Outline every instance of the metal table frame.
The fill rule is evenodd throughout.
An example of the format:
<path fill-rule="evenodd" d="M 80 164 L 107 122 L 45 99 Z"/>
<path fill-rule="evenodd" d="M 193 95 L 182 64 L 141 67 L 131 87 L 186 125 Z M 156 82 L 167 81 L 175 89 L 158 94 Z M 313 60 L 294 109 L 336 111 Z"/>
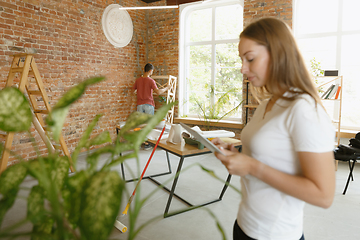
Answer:
<path fill-rule="evenodd" d="M 175 191 L 180 175 L 183 164 L 185 158 L 211 153 L 207 148 L 200 150 L 195 146 L 187 145 L 187 149 L 182 151 L 178 149 L 179 147 L 170 143 L 168 145 L 166 140 L 161 140 L 158 147 L 166 151 L 167 161 L 170 167 L 169 152 L 174 155 L 180 157 L 176 172 L 175 177 L 173 181 L 171 189 L 169 189 L 153 178 L 157 176 L 149 176 L 148 179 L 152 181 L 156 184 L 162 186 L 164 190 L 168 192 L 169 194 L 168 200 L 165 209 L 163 217 L 166 218 L 172 216 L 185 212 L 204 206 L 220 201 L 221 201 L 229 184 L 231 179 L 231 175 L 229 174 L 224 185 L 218 198 L 201 204 L 195 205 L 192 204 L 188 201 L 176 194 Z M 175 197 L 188 206 L 189 208 L 171 213 L 169 213 L 170 206 L 172 201 L 173 197 Z M 155 145 L 156 141 L 152 140 L 148 140 L 149 144 Z M 240 144 L 237 145 L 240 146 Z"/>
<path fill-rule="evenodd" d="M 191 203 L 175 193 L 175 191 L 180 175 L 183 164 L 185 158 L 207 154 L 212 152 L 206 148 L 201 150 L 194 146 L 186 144 L 186 146 L 181 148 L 177 145 L 172 144 L 165 141 L 167 140 L 161 140 L 158 145 L 159 148 L 165 150 L 166 154 L 166 158 L 168 167 L 168 171 L 161 173 L 142 177 L 144 179 L 148 179 L 160 186 L 162 186 L 162 189 L 168 192 L 169 194 L 168 200 L 165 209 L 163 217 L 166 218 L 172 216 L 195 209 L 204 206 L 220 201 L 221 201 L 227 189 L 231 179 L 231 175 L 229 174 L 218 198 L 201 204 L 195 205 L 191 204 Z M 169 156 L 169 152 L 174 155 L 180 157 L 176 172 L 175 177 L 173 181 L 171 189 L 169 189 L 161 183 L 154 178 L 156 177 L 170 174 L 172 173 L 170 161 Z M 188 206 L 188 208 L 183 210 L 170 213 L 169 212 L 170 207 L 173 197 L 175 197 Z M 126 182 L 130 182 L 139 180 L 139 178 L 135 178 L 126 180 L 125 175 L 123 163 L 121 163 L 121 170 L 123 178 Z M 156 141 L 157 140 L 148 140 L 147 142 L 155 147 Z M 235 143 L 235 147 L 241 147 L 241 141 Z M 117 126 L 116 131 L 118 135 L 119 129 Z"/>
<path fill-rule="evenodd" d="M 145 176 L 141 179 L 149 179 L 149 178 L 161 176 L 170 174 L 172 173 L 171 166 L 169 158 L 168 152 L 166 152 L 167 159 L 168 171 L 166 172 L 161 173 L 148 176 Z M 141 178 L 134 178 L 126 180 L 124 167 L 124 163 L 122 163 L 120 164 L 122 176 L 125 182 L 130 182 L 137 181 Z M 116 128 L 116 133 L 118 136 L 120 129 L 120 128 L 118 125 Z M 153 145 L 152 142 L 151 144 Z M 121 153 L 120 154 L 121 156 Z"/>

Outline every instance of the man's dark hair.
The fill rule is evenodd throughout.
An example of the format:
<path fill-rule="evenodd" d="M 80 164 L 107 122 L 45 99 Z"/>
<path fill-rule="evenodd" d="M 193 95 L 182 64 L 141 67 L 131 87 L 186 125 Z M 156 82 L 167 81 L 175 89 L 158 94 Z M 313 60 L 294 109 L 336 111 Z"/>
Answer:
<path fill-rule="evenodd" d="M 154 69 L 154 66 L 152 64 L 148 63 L 147 63 L 144 68 L 144 71 L 147 72 Z"/>

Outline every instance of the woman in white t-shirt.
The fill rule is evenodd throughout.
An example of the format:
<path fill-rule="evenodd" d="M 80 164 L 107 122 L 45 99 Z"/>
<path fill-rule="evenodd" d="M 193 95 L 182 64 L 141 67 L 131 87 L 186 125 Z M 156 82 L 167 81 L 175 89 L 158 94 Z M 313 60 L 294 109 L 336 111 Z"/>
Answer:
<path fill-rule="evenodd" d="M 273 18 L 264 18 L 250 24 L 240 35 L 239 52 L 242 63 L 242 73 L 252 86 L 255 97 L 262 100 L 250 122 L 246 125 L 241 134 L 242 145 L 242 153 L 237 152 L 232 145 L 228 145 L 217 139 L 212 141 L 221 147 L 227 156 L 216 154 L 231 174 L 241 176 L 242 197 L 237 218 L 234 225 L 234 240 L 247 239 L 295 240 L 304 239 L 303 230 L 303 210 L 304 202 L 325 208 L 330 207 L 334 198 L 335 180 L 334 157 L 333 153 L 335 130 L 322 105 L 316 89 L 306 67 L 289 27 L 283 21 Z"/>

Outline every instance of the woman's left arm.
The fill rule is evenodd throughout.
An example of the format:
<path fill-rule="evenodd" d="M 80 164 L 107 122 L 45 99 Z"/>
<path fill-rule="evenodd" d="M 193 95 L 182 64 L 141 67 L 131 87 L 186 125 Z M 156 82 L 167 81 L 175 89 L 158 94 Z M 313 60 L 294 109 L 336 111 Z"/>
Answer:
<path fill-rule="evenodd" d="M 251 174 L 270 185 L 279 190 L 294 197 L 302 200 L 308 203 L 321 207 L 326 208 L 330 207 L 333 201 L 335 190 L 335 164 L 333 152 L 316 153 L 312 152 L 297 152 L 302 171 L 302 175 L 296 176 L 290 175 L 277 170 L 266 165 L 258 161 L 255 165 L 254 170 Z"/>
<path fill-rule="evenodd" d="M 330 207 L 333 201 L 335 189 L 335 164 L 333 152 L 316 153 L 312 152 L 297 152 L 302 171 L 302 175 L 291 175 L 273 168 L 253 158 L 241 153 L 236 153 L 224 150 L 227 154 L 227 156 L 223 156 L 219 154 L 215 154 L 227 168 L 230 174 L 242 176 L 251 175 L 266 183 L 280 191 L 311 204 L 321 207 L 326 208 Z"/>

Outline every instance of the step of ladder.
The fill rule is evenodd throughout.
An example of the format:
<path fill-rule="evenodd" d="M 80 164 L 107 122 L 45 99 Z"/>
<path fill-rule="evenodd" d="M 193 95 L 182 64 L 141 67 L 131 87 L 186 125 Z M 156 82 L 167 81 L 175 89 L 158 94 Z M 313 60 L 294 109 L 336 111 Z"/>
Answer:
<path fill-rule="evenodd" d="M 42 94 L 40 90 L 27 90 L 28 94 L 31 95 L 41 96 Z"/>
<path fill-rule="evenodd" d="M 11 72 L 15 73 L 19 73 L 23 72 L 23 69 L 25 68 L 21 67 L 16 67 L 18 68 L 13 68 L 12 67 Z M 34 73 L 31 69 L 28 73 L 29 75 L 31 75 L 29 74 L 34 75 Z"/>
<path fill-rule="evenodd" d="M 48 110 L 42 109 L 35 109 L 34 112 L 35 113 L 48 114 L 50 112 Z"/>
<path fill-rule="evenodd" d="M 19 90 L 28 94 L 30 104 L 33 110 L 34 116 L 33 124 L 36 125 L 35 128 L 43 138 L 43 139 L 47 140 L 47 137 L 44 131 L 45 127 L 45 122 L 42 115 L 47 114 L 51 111 L 51 108 L 48 97 L 46 93 L 45 88 L 35 61 L 33 54 L 15 54 L 10 69 L 6 84 L 6 88 L 14 85 L 14 81 L 16 74 L 20 74 L 20 81 L 18 85 Z M 60 145 L 55 147 L 53 143 L 54 148 L 61 149 L 65 155 L 69 157 L 71 165 L 70 170 L 74 172 L 72 165 L 71 157 L 66 145 L 64 138 L 60 136 Z M 5 141 L 5 149 L 11 149 L 12 142 L 14 133 L 10 133 L 6 134 L 0 133 L 0 140 Z M 6 169 L 9 156 L 9 151 L 3 151 L 0 161 L 0 173 Z M 31 75 L 35 80 L 36 85 L 38 89 L 29 89 L 29 75 Z M 44 106 L 39 107 L 38 102 L 39 96 L 43 100 Z M 41 107 L 45 107 L 45 109 L 41 108 Z"/>
<path fill-rule="evenodd" d="M 0 133 L 0 139 L 1 141 L 5 141 L 7 136 L 8 135 L 4 133 Z"/>

